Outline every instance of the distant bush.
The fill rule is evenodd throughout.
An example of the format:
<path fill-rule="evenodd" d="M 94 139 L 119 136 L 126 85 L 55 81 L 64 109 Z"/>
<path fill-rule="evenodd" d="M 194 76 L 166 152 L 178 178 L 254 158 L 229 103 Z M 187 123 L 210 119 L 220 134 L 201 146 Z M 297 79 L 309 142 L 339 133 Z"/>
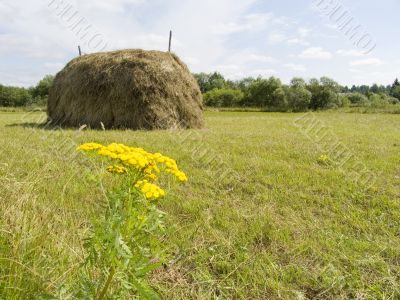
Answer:
<path fill-rule="evenodd" d="M 286 99 L 284 96 L 284 91 L 281 89 L 277 91 L 276 90 L 283 87 L 279 79 L 272 77 L 268 79 L 258 78 L 247 85 L 244 90 L 244 95 L 243 104 L 246 106 L 253 106 L 262 108 L 266 109 L 270 109 L 274 110 L 282 108 Z"/>
<path fill-rule="evenodd" d="M 231 107 L 240 106 L 241 102 L 243 99 L 244 94 L 240 90 L 228 89 L 224 88 L 220 89 L 216 88 L 204 94 L 204 99 L 205 105 L 215 107 Z"/>
<path fill-rule="evenodd" d="M 387 107 L 385 106 L 400 104 L 400 100 L 397 99 L 397 98 L 384 94 L 371 94 L 369 98 L 370 104 L 370 106 L 375 107 L 380 107 L 378 108 Z"/>
<path fill-rule="evenodd" d="M 287 90 L 288 103 L 288 107 L 294 112 L 297 112 L 308 111 L 312 96 L 311 92 L 304 88 L 294 88 L 292 87 Z"/>
<path fill-rule="evenodd" d="M 400 82 L 396 79 L 392 85 L 387 86 L 374 84 L 370 86 L 366 85 L 348 87 L 342 86 L 332 79 L 325 77 L 310 79 L 307 83 L 303 78 L 297 77 L 293 78 L 289 85 L 282 84 L 280 80 L 274 77 L 266 78 L 259 77 L 257 78 L 249 77 L 234 81 L 225 79 L 220 73 L 214 72 L 209 74 L 205 73 L 193 74 L 197 80 L 204 97 L 206 106 L 225 107 L 239 106 L 243 108 L 254 108 L 261 109 L 265 111 L 290 111 L 297 112 L 311 110 L 318 110 L 331 109 L 343 107 L 364 107 L 370 109 L 379 108 L 383 108 L 387 105 L 391 105 L 400 103 Z"/>
<path fill-rule="evenodd" d="M 400 100 L 394 97 L 387 95 L 383 94 L 382 97 L 385 97 L 390 104 L 400 104 Z"/>
<path fill-rule="evenodd" d="M 340 107 L 349 107 L 351 104 L 351 102 L 348 97 L 347 94 L 341 94 L 340 93 L 339 98 Z"/>
<path fill-rule="evenodd" d="M 356 92 L 354 93 L 349 93 L 346 95 L 349 100 L 350 100 L 351 104 L 358 106 L 367 106 L 369 103 L 369 99 L 364 95 L 360 93 Z"/>
<path fill-rule="evenodd" d="M 0 106 L 5 107 L 18 107 L 27 105 L 30 101 L 31 101 L 32 97 L 28 89 L 16 87 L 12 87 L 0 85 Z"/>
<path fill-rule="evenodd" d="M 49 90 L 53 82 L 54 76 L 50 75 L 46 75 L 35 87 L 28 88 L 8 86 L 0 85 L 0 107 L 19 107 L 35 105 L 38 106 L 46 106 Z"/>

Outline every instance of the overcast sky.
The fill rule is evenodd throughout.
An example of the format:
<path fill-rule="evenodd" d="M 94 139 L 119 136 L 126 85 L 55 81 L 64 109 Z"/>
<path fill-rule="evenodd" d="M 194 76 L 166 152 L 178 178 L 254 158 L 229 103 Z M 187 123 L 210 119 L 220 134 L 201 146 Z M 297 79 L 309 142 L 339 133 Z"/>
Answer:
<path fill-rule="evenodd" d="M 400 1 L 396 0 L 297 0 L 105 0 L 37 0 L 0 0 L 0 84 L 28 86 L 33 85 L 46 74 L 55 74 L 70 60 L 78 54 L 77 46 L 81 45 L 84 53 L 115 49 L 136 48 L 166 50 L 168 46 L 168 35 L 171 28 L 174 33 L 172 48 L 188 65 L 192 72 L 205 72 L 218 71 L 230 78 L 237 79 L 248 76 L 277 76 L 287 83 L 294 75 L 306 78 L 330 76 L 342 84 L 380 83 L 385 84 L 392 83 L 396 77 L 400 77 L 400 56 L 399 25 Z"/>

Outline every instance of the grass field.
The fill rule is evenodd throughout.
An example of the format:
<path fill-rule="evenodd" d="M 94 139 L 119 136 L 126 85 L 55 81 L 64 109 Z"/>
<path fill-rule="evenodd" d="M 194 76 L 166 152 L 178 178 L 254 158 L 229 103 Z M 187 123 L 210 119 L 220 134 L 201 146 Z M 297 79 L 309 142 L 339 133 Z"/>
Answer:
<path fill-rule="evenodd" d="M 352 159 L 363 163 L 376 178 L 375 184 L 367 189 L 359 184 L 346 166 L 338 168 L 317 162 L 324 151 L 294 124 L 301 114 L 288 114 L 253 112 L 206 112 L 207 129 L 199 131 L 175 131 L 135 132 L 131 131 L 51 130 L 37 126 L 43 119 L 44 113 L 2 112 L 0 118 L 0 299 L 39 299 L 45 294 L 54 294 L 61 284 L 71 281 L 82 259 L 82 238 L 88 230 L 89 221 L 98 214 L 103 195 L 100 189 L 91 180 L 90 165 L 74 150 L 79 143 L 93 141 L 104 143 L 118 142 L 174 157 L 190 179 L 188 183 L 173 191 L 161 207 L 167 214 L 168 228 L 164 239 L 169 248 L 170 258 L 166 266 L 152 275 L 152 284 L 164 299 L 400 299 L 400 116 L 392 114 L 318 113 L 314 116 L 325 123 L 353 155 Z"/>

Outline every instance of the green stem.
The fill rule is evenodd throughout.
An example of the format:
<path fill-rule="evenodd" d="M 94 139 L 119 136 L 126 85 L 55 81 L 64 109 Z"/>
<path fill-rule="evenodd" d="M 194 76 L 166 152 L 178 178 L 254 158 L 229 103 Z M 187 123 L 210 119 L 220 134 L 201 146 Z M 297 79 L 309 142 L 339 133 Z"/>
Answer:
<path fill-rule="evenodd" d="M 102 300 L 106 296 L 107 292 L 112 280 L 115 273 L 114 267 L 111 267 L 109 273 L 107 280 L 103 288 L 96 298 L 96 300 Z"/>

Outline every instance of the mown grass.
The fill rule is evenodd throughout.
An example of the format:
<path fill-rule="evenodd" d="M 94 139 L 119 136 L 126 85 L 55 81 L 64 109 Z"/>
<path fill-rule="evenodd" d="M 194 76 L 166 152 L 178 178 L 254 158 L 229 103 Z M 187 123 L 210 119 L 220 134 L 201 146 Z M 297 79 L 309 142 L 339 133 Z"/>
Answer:
<path fill-rule="evenodd" d="M 103 143 L 117 142 L 138 146 L 176 158 L 191 180 L 187 185 L 173 191 L 161 207 L 168 215 L 165 241 L 169 248 L 170 258 L 165 267 L 152 275 L 152 284 L 165 299 L 399 299 L 400 265 L 400 116 L 392 114 L 319 113 L 315 116 L 328 125 L 354 155 L 353 159 L 361 161 L 376 177 L 376 185 L 367 189 L 357 183 L 347 171 L 317 163 L 322 151 L 295 126 L 294 121 L 302 115 L 255 112 L 206 112 L 207 129 L 197 131 L 97 131 L 51 130 L 35 126 L 44 120 L 44 113 L 3 113 L 0 118 L 0 299 L 40 299 L 46 295 L 54 295 L 59 287 L 70 282 L 83 258 L 82 242 L 91 220 L 101 209 L 103 195 L 90 174 L 94 167 L 74 151 L 78 143 L 92 141 Z M 228 176 L 220 176 L 228 169 Z"/>

